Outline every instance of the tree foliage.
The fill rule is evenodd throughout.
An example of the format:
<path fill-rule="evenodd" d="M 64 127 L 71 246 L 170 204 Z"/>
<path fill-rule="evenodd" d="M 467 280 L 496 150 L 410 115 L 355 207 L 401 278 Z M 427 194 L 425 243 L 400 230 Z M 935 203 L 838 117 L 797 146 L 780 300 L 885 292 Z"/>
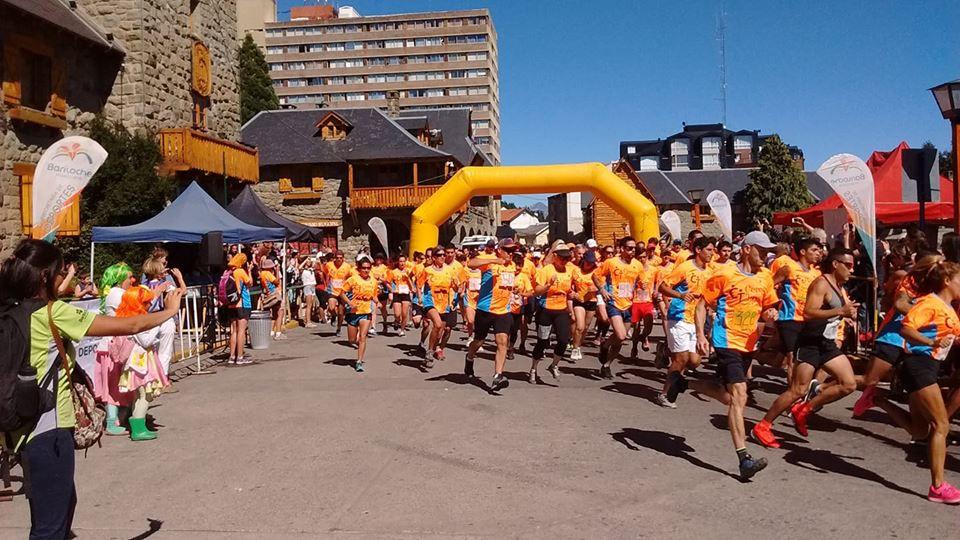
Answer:
<path fill-rule="evenodd" d="M 241 124 L 244 124 L 258 113 L 265 110 L 276 110 L 279 106 L 279 100 L 274 90 L 269 74 L 269 69 L 263 53 L 253 40 L 250 34 L 246 34 L 238 53 L 240 102 L 241 106 Z"/>
<path fill-rule="evenodd" d="M 806 178 L 798 165 L 792 158 L 787 147 L 775 134 L 768 139 L 759 154 L 758 167 L 750 172 L 751 180 L 744 192 L 743 201 L 747 219 L 750 224 L 771 219 L 773 212 L 794 211 L 809 207 L 813 202 L 806 183 Z"/>
<path fill-rule="evenodd" d="M 515 209 L 517 208 L 516 204 L 512 203 L 508 201 L 502 200 L 501 203 L 501 208 L 506 209 Z"/>
<path fill-rule="evenodd" d="M 176 182 L 171 178 L 162 176 L 157 172 L 163 158 L 155 137 L 149 133 L 132 133 L 120 124 L 99 117 L 92 122 L 89 137 L 101 144 L 108 153 L 107 159 L 83 191 L 80 200 L 81 235 L 76 238 L 64 238 L 59 243 L 68 259 L 87 269 L 89 257 L 89 248 L 93 226 L 116 226 L 136 224 L 157 215 L 176 194 Z M 124 261 L 137 268 L 153 246 L 141 244 L 102 244 L 96 248 L 96 274 L 115 262 Z"/>

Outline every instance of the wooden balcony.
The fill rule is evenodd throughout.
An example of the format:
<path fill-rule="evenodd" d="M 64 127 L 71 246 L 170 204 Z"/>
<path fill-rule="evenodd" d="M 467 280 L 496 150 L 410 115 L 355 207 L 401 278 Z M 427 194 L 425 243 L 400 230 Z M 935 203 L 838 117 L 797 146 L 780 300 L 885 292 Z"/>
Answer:
<path fill-rule="evenodd" d="M 402 208 L 416 208 L 439 189 L 441 185 L 433 185 L 429 186 L 417 186 L 366 188 L 359 188 L 351 186 L 349 193 L 351 207 L 355 209 Z"/>
<path fill-rule="evenodd" d="M 160 130 L 160 146 L 164 159 L 161 171 L 165 173 L 180 171 L 196 170 L 211 174 L 221 175 L 244 182 L 256 183 L 259 179 L 259 167 L 258 150 L 241 144 L 222 140 L 188 128 Z"/>

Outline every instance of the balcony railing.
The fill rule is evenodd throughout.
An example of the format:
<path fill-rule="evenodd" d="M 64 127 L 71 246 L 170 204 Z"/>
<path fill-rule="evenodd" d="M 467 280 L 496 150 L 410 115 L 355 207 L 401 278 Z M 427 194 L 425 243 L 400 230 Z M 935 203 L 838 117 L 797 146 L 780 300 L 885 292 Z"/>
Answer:
<path fill-rule="evenodd" d="M 222 140 L 188 128 L 160 130 L 160 146 L 164 159 L 161 169 L 168 173 L 174 171 L 199 170 L 208 173 L 221 175 L 242 181 L 256 183 L 259 179 L 259 169 L 258 150 L 241 144 Z"/>
<path fill-rule="evenodd" d="M 395 208 L 416 208 L 443 186 L 437 185 L 435 186 L 418 186 L 363 188 L 351 187 L 349 193 L 351 207 L 357 209 Z"/>

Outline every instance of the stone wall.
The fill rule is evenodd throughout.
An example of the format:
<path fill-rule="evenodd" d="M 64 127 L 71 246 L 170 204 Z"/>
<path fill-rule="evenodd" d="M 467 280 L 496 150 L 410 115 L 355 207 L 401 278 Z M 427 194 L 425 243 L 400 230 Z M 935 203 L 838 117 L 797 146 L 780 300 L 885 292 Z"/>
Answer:
<path fill-rule="evenodd" d="M 67 127 L 64 131 L 8 118 L 8 108 L 0 100 L 0 261 L 9 256 L 16 245 L 23 237 L 19 178 L 13 175 L 13 166 L 18 163 L 36 164 L 46 148 L 64 136 L 86 134 L 93 119 L 103 108 L 119 70 L 120 56 L 105 50 L 12 9 L 3 9 L 0 18 L 0 33 L 8 43 L 16 42 L 18 36 L 47 36 L 43 43 L 52 47 L 54 62 L 59 62 L 66 75 L 64 93 L 68 108 L 66 115 Z"/>
<path fill-rule="evenodd" d="M 213 89 L 207 113 L 207 127 L 210 134 L 221 139 L 238 140 L 240 125 L 238 75 L 236 57 L 239 44 L 237 37 L 236 0 L 78 0 L 80 8 L 114 37 L 127 51 L 123 69 L 117 77 L 105 113 L 111 119 L 120 121 L 129 128 L 156 131 L 164 128 L 191 127 L 193 120 L 194 99 L 191 90 L 191 73 L 192 43 L 196 40 L 202 41 L 211 51 Z"/>

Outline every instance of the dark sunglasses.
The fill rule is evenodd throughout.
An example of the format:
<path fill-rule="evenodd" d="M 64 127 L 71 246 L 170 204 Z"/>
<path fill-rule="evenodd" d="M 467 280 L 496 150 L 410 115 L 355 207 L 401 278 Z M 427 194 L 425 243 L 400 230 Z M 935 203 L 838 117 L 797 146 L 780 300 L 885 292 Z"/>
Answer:
<path fill-rule="evenodd" d="M 621 249 L 629 251 L 634 251 L 636 250 L 636 246 L 623 246 Z"/>

